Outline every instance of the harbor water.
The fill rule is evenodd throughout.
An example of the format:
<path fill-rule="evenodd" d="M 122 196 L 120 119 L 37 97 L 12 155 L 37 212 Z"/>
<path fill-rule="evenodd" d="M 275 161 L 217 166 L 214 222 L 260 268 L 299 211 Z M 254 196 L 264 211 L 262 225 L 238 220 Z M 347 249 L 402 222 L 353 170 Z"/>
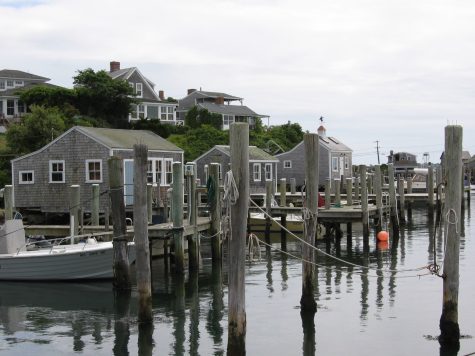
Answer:
<path fill-rule="evenodd" d="M 247 321 L 246 350 L 248 355 L 467 355 L 475 352 L 475 241 L 475 225 L 472 221 L 475 211 L 475 198 L 472 203 L 459 218 L 463 220 L 460 257 L 459 324 L 462 335 L 459 352 L 446 353 L 441 350 L 437 340 L 442 304 L 442 278 L 428 274 L 424 267 L 434 262 L 434 250 L 439 263 L 443 259 L 444 243 L 434 220 L 430 221 L 426 207 L 414 207 L 411 216 L 402 228 L 399 241 L 390 240 L 389 246 L 379 246 L 371 237 L 369 253 L 363 253 L 362 233 L 355 227 L 351 249 L 344 236 L 338 249 L 332 244 L 329 250 L 330 254 L 352 262 L 354 266 L 317 254 L 317 277 L 315 283 L 315 296 L 318 308 L 314 318 L 300 317 L 301 275 L 300 245 L 288 236 L 287 249 L 292 256 L 281 253 L 277 234 L 272 241 L 273 250 L 261 245 L 261 260 L 246 264 L 246 309 Z M 24 283 L 0 282 L 0 355 L 186 355 L 225 355 L 227 346 L 227 273 L 225 263 L 222 270 L 213 267 L 209 255 L 209 241 L 202 239 L 203 263 L 199 273 L 176 276 L 162 258 L 154 260 L 152 269 L 154 326 L 138 325 L 136 290 L 129 295 L 114 295 L 110 282 L 68 283 Z M 363 270 L 359 265 L 370 267 Z"/>

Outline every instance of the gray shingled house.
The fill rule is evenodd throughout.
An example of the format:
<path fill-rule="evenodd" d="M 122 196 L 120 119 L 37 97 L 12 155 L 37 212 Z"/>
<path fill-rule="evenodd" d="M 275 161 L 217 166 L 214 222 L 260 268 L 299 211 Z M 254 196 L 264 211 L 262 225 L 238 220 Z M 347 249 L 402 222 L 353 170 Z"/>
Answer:
<path fill-rule="evenodd" d="M 344 177 L 348 178 L 352 176 L 352 150 L 334 137 L 330 137 L 326 136 L 326 129 L 322 126 L 318 127 L 319 139 L 319 185 L 324 186 L 326 179 L 332 179 Z M 286 178 L 288 184 L 291 178 L 295 178 L 297 187 L 303 186 L 305 179 L 305 154 L 304 143 L 303 141 L 289 151 L 275 155 L 280 161 L 278 168 L 278 174 L 279 178 Z"/>
<path fill-rule="evenodd" d="M 250 180 L 250 193 L 261 193 L 265 192 L 266 181 L 272 181 L 277 179 L 277 171 L 278 159 L 259 148 L 255 146 L 249 146 L 249 158 Z M 218 163 L 219 165 L 220 184 L 223 183 L 225 173 L 230 169 L 230 147 L 223 145 L 217 145 L 193 161 L 195 162 L 197 169 L 197 178 L 200 179 L 201 184 L 206 184 L 208 176 L 208 168 L 210 163 Z"/>
<path fill-rule="evenodd" d="M 257 118 L 261 118 L 268 117 L 268 115 L 259 115 L 248 107 L 243 104 L 243 98 L 230 95 L 225 93 L 204 91 L 193 89 L 188 89 L 188 95 L 179 101 L 177 112 L 177 118 L 180 120 L 184 120 L 187 112 L 195 106 L 199 109 L 205 109 L 212 113 L 221 115 L 223 120 L 222 128 L 227 131 L 230 127 L 230 124 L 236 122 L 248 122 L 251 129 L 255 124 Z M 240 105 L 232 104 L 239 101 Z"/>
<path fill-rule="evenodd" d="M 14 196 L 14 206 L 21 211 L 29 210 L 50 213 L 65 213 L 69 211 L 69 189 L 71 185 L 81 185 L 81 201 L 85 212 L 91 211 L 92 184 L 99 184 L 100 193 L 107 192 L 109 185 L 109 178 L 107 161 L 112 156 L 116 156 L 124 160 L 124 181 L 127 206 L 133 204 L 133 145 L 139 143 L 147 145 L 149 154 L 149 167 L 148 178 L 150 183 L 159 183 L 165 190 L 172 181 L 172 161 L 178 161 L 183 162 L 183 150 L 152 132 L 139 130 L 126 130 L 75 126 L 39 150 L 12 160 L 12 177 Z M 102 194 L 100 198 L 100 210 L 104 211 L 109 202 L 108 194 Z"/>

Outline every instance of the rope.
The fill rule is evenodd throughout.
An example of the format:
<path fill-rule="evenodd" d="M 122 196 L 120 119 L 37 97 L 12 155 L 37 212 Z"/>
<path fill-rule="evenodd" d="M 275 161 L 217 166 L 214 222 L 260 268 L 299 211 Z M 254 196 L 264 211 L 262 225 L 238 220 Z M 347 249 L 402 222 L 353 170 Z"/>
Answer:
<path fill-rule="evenodd" d="M 261 256 L 260 241 L 256 234 L 251 233 L 248 237 L 247 252 L 248 250 L 249 261 L 252 262 L 254 261 L 254 251 L 258 251 L 258 259 L 259 263 L 261 260 Z"/>
<path fill-rule="evenodd" d="M 293 237 L 303 243 L 310 247 L 316 251 L 328 257 L 345 264 L 355 267 L 364 269 L 380 271 L 385 272 L 392 272 L 396 273 L 405 272 L 411 272 L 423 270 L 429 268 L 428 265 L 416 268 L 404 269 L 397 270 L 395 269 L 386 269 L 374 268 L 366 266 L 359 265 L 342 259 L 332 255 L 316 247 L 304 240 L 299 237 L 285 227 L 281 225 L 278 221 L 275 221 L 278 226 L 283 229 Z M 264 210 L 260 207 L 251 199 L 250 200 L 251 204 L 258 208 L 261 212 L 270 217 Z"/>

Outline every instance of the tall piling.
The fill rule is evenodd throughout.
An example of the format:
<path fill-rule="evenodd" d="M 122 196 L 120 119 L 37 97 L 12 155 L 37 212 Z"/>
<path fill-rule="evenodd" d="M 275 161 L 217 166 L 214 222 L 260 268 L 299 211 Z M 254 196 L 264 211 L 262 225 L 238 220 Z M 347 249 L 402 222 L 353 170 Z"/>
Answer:
<path fill-rule="evenodd" d="M 283 250 L 286 250 L 286 245 L 287 233 L 285 229 L 287 224 L 286 221 L 286 213 L 282 212 L 284 213 L 281 213 L 280 221 L 283 228 L 281 228 L 281 246 Z M 280 207 L 286 207 L 286 179 L 281 177 L 280 182 L 280 187 L 279 185 L 280 191 Z"/>
<path fill-rule="evenodd" d="M 118 290 L 131 290 L 131 285 L 130 270 L 128 258 L 126 232 L 126 220 L 124 194 L 123 177 L 123 161 L 119 158 L 114 156 L 108 160 L 109 182 L 109 191 L 112 210 L 113 232 L 113 247 L 114 251 L 113 266 L 113 271 L 114 275 L 113 284 L 114 288 Z"/>
<path fill-rule="evenodd" d="M 405 194 L 404 179 L 403 177 L 399 177 L 398 182 L 399 203 L 399 214 L 401 221 L 405 222 Z"/>
<path fill-rule="evenodd" d="M 325 184 L 325 209 L 330 209 L 331 205 L 331 181 L 330 179 L 326 179 Z"/>
<path fill-rule="evenodd" d="M 341 190 L 340 179 L 336 179 L 334 180 L 335 192 L 335 204 L 337 207 L 341 207 Z"/>
<path fill-rule="evenodd" d="M 362 213 L 363 235 L 363 243 L 365 250 L 369 250 L 369 222 L 368 199 L 367 185 L 366 172 L 367 169 L 365 165 L 360 165 L 359 170 L 361 185 L 361 203 Z"/>
<path fill-rule="evenodd" d="M 346 178 L 346 194 L 347 206 L 352 206 L 353 204 L 353 185 L 352 178 Z"/>
<path fill-rule="evenodd" d="M 197 166 L 193 165 L 193 171 L 188 173 L 189 183 L 189 191 L 188 191 L 190 203 L 189 217 L 190 225 L 194 228 L 194 232 L 189 236 L 188 241 L 189 263 L 189 271 L 197 271 L 199 268 L 199 256 L 200 242 L 199 235 L 197 231 L 197 215 L 198 211 L 197 204 L 196 181 L 195 177 L 196 167 Z"/>
<path fill-rule="evenodd" d="M 153 206 L 153 185 L 150 183 L 149 182 L 146 186 L 146 192 L 147 212 L 147 220 L 148 224 L 152 224 L 152 220 L 153 212 L 152 210 Z"/>
<path fill-rule="evenodd" d="M 280 182 L 279 184 L 280 202 L 279 206 L 281 207 L 285 207 L 287 205 L 286 202 L 286 178 L 281 178 L 279 182 Z"/>
<path fill-rule="evenodd" d="M 147 197 L 147 183 L 148 149 L 146 145 L 140 144 L 134 145 L 134 203 L 133 207 L 134 219 L 134 227 L 136 258 L 136 270 L 137 288 L 139 301 L 138 312 L 138 318 L 139 322 L 149 322 L 153 321 L 152 306 L 151 275 L 148 230 Z"/>
<path fill-rule="evenodd" d="M 99 215 L 100 199 L 99 184 L 92 184 L 92 196 L 91 217 L 91 223 L 94 227 L 99 225 Z"/>
<path fill-rule="evenodd" d="M 9 220 L 13 219 L 13 204 L 14 206 L 13 199 L 13 186 L 11 185 L 6 185 L 4 191 L 4 196 L 5 216 L 5 220 Z"/>
<path fill-rule="evenodd" d="M 211 163 L 209 167 L 208 199 L 211 200 L 207 203 L 210 205 L 211 213 L 211 241 L 212 259 L 213 263 L 221 263 L 222 254 L 221 251 L 221 238 L 220 234 L 221 210 L 220 190 L 219 183 L 219 163 Z"/>
<path fill-rule="evenodd" d="M 462 169 L 462 140 L 463 130 L 461 126 L 455 125 L 450 125 L 445 127 L 445 154 L 446 176 L 445 213 L 446 219 L 445 239 L 446 247 L 443 272 L 444 277 L 443 282 L 443 300 L 442 313 L 439 324 L 441 332 L 439 341 L 443 347 L 453 347 L 457 348 L 459 346 L 460 332 L 458 321 L 459 268 L 460 233 L 458 223 L 461 216 L 461 190 L 460 186 L 462 181 L 461 177 Z"/>
<path fill-rule="evenodd" d="M 70 185 L 70 208 L 71 226 L 70 231 L 75 235 L 79 235 L 79 217 L 81 209 L 80 196 L 80 185 Z M 73 239 L 71 239 L 71 243 L 73 243 Z"/>
<path fill-rule="evenodd" d="M 433 218 L 434 206 L 434 172 L 432 164 L 429 164 L 428 170 L 427 189 L 428 193 L 428 197 L 429 217 Z"/>
<path fill-rule="evenodd" d="M 229 242 L 228 299 L 228 355 L 240 355 L 245 354 L 246 319 L 245 300 L 245 275 L 246 243 L 246 226 L 247 214 L 249 206 L 249 127 L 247 123 L 233 123 L 230 129 L 230 145 L 231 167 L 233 175 L 239 195 L 236 200 L 235 204 L 231 206 L 231 234 Z"/>
<path fill-rule="evenodd" d="M 318 190 L 319 168 L 318 164 L 319 152 L 319 136 L 316 134 L 304 134 L 305 158 L 306 194 L 305 200 L 307 211 L 304 215 L 305 231 L 304 238 L 306 242 L 302 247 L 302 294 L 300 302 L 301 309 L 301 313 L 316 313 L 316 303 L 314 297 L 314 288 L 313 284 L 315 276 L 315 268 L 313 264 L 315 258 L 314 253 L 315 237 L 317 229 L 318 205 Z"/>
<path fill-rule="evenodd" d="M 356 200 L 360 200 L 360 178 L 358 175 L 358 173 L 355 173 L 354 182 L 354 199 Z"/>
<path fill-rule="evenodd" d="M 290 190 L 291 194 L 296 194 L 296 179 L 294 178 L 290 178 Z"/>
<path fill-rule="evenodd" d="M 183 166 L 181 162 L 173 162 L 172 166 L 173 176 L 172 206 L 171 217 L 173 224 L 173 233 L 175 252 L 175 273 L 183 273 L 185 268 L 184 244 L 183 229 L 183 195 L 184 191 L 183 186 Z"/>
<path fill-rule="evenodd" d="M 390 210 L 390 219 L 393 232 L 394 236 L 399 236 L 399 221 L 397 213 L 397 200 L 396 196 L 395 185 L 394 168 L 393 164 L 388 164 L 388 170 L 389 188 Z"/>
<path fill-rule="evenodd" d="M 377 218 L 376 229 L 378 232 L 381 231 L 382 227 L 383 213 L 382 208 L 383 210 L 382 193 L 382 182 L 381 169 L 380 165 L 375 165 L 374 167 L 375 171 L 374 176 L 374 187 L 376 203 L 377 213 Z"/>

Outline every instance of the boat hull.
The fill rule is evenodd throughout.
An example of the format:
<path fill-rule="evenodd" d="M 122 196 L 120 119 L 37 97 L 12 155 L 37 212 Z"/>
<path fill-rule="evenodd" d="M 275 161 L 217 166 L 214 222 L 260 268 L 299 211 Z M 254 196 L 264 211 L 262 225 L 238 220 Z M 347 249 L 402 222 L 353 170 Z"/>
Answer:
<path fill-rule="evenodd" d="M 17 254 L 0 255 L 0 280 L 33 281 L 56 281 L 73 280 L 96 279 L 109 279 L 113 277 L 113 249 L 112 242 L 103 242 L 88 246 L 84 246 L 80 244 L 74 245 L 57 246 L 53 249 L 48 249 L 33 251 L 21 252 Z M 135 259 L 135 250 L 133 245 L 129 245 L 129 262 L 132 263 Z"/>

